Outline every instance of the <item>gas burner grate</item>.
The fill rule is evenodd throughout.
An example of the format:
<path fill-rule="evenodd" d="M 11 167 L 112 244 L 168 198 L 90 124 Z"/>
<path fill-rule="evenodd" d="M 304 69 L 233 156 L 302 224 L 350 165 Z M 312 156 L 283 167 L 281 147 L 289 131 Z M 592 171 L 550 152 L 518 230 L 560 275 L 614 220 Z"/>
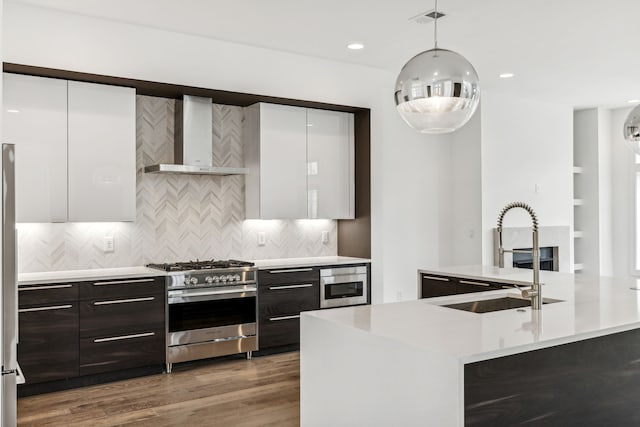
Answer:
<path fill-rule="evenodd" d="M 161 270 L 169 272 L 199 270 L 209 270 L 223 268 L 251 267 L 256 264 L 247 261 L 235 260 L 218 260 L 210 259 L 212 260 L 207 260 L 199 261 L 201 260 L 182 262 L 157 264 L 153 263 L 147 264 L 147 267 Z"/>

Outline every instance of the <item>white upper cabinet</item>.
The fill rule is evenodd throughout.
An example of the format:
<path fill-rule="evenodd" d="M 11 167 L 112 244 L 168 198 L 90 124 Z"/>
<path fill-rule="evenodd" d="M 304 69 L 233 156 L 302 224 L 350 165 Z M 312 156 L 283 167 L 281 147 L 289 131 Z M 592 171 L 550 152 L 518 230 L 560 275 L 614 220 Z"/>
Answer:
<path fill-rule="evenodd" d="M 298 219 L 307 217 L 306 110 L 302 108 L 270 104 L 255 104 L 245 109 L 245 163 L 249 170 L 246 180 L 246 219 Z"/>
<path fill-rule="evenodd" d="M 308 218 L 354 219 L 354 121 L 353 114 L 341 112 L 313 109 L 307 109 L 307 148 L 308 170 Z"/>
<path fill-rule="evenodd" d="M 63 222 L 67 220 L 67 81 L 63 80 L 3 73 L 3 142 L 16 144 L 16 222 Z"/>
<path fill-rule="evenodd" d="M 136 183 L 135 146 L 136 142 L 135 109 L 135 89 L 121 87 L 68 81 L 68 221 L 135 221 Z"/>
<path fill-rule="evenodd" d="M 299 219 L 310 218 L 345 219 L 354 217 L 354 144 L 353 115 L 349 113 L 310 109 L 297 107 L 261 103 L 245 108 L 244 136 L 245 142 L 245 162 L 250 174 L 246 177 L 246 219 Z"/>

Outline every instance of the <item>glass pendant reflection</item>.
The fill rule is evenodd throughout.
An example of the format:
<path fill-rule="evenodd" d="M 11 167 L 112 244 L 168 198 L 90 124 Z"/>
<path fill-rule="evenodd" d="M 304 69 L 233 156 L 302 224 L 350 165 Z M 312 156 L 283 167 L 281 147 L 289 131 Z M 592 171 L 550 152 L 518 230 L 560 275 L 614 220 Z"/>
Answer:
<path fill-rule="evenodd" d="M 480 93 L 478 76 L 473 66 L 463 57 L 457 53 L 446 49 L 430 49 L 415 56 L 405 64 L 397 78 L 395 92 L 395 101 L 398 113 L 408 125 L 422 133 L 439 134 L 452 132 L 460 128 L 470 120 L 478 106 Z"/>

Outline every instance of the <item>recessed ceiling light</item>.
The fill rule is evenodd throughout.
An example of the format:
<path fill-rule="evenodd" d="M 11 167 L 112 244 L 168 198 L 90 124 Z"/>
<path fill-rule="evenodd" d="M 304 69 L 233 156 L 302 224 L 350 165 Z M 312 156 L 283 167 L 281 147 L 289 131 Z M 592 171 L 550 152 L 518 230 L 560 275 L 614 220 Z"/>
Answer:
<path fill-rule="evenodd" d="M 359 50 L 364 48 L 364 46 L 363 44 L 358 42 L 354 42 L 347 45 L 347 48 L 353 50 Z"/>
<path fill-rule="evenodd" d="M 631 104 L 638 103 L 640 103 L 640 99 L 633 99 L 626 101 Z"/>
<path fill-rule="evenodd" d="M 514 74 L 512 73 L 503 73 L 498 76 L 501 78 L 510 78 L 514 77 Z"/>
<path fill-rule="evenodd" d="M 6 112 L 11 113 L 20 113 L 20 111 L 15 109 L 7 109 Z"/>

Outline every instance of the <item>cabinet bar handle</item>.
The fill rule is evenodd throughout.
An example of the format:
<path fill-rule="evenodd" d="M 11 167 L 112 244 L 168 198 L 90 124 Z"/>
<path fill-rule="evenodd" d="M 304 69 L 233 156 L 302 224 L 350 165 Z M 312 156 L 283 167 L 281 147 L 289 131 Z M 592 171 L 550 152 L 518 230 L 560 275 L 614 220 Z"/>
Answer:
<path fill-rule="evenodd" d="M 73 308 L 73 305 L 67 305 L 54 306 L 44 307 L 30 308 L 20 309 L 17 311 L 20 313 L 31 312 L 44 311 L 48 311 Z"/>
<path fill-rule="evenodd" d="M 295 319 L 299 319 L 300 317 L 300 315 L 292 315 L 290 316 L 285 316 L 269 318 L 270 321 L 279 321 Z"/>
<path fill-rule="evenodd" d="M 144 337 L 154 336 L 156 332 L 149 332 L 147 333 L 143 333 L 127 335 L 113 337 L 94 339 L 93 342 L 96 343 L 108 342 L 113 341 L 130 339 Z"/>
<path fill-rule="evenodd" d="M 451 279 L 447 278 L 432 276 L 428 276 L 424 275 L 423 278 L 424 279 L 434 280 L 441 281 L 449 282 L 450 280 Z"/>
<path fill-rule="evenodd" d="M 314 285 L 309 283 L 310 284 L 285 285 L 281 286 L 273 286 L 269 287 L 269 290 L 279 290 L 290 289 L 307 288 L 311 287 Z"/>
<path fill-rule="evenodd" d="M 269 270 L 269 273 L 274 274 L 285 273 L 302 272 L 306 272 L 313 271 L 313 268 L 300 268 L 298 269 L 291 269 L 273 270 Z"/>
<path fill-rule="evenodd" d="M 139 279 L 131 280 L 113 281 L 97 282 L 93 283 L 93 286 L 116 285 L 134 283 L 139 283 L 152 282 L 156 279 L 152 278 L 148 278 L 150 279 Z"/>
<path fill-rule="evenodd" d="M 491 285 L 486 283 L 469 281 L 464 280 L 460 280 L 459 283 L 464 284 L 479 286 L 490 287 Z"/>
<path fill-rule="evenodd" d="M 27 291 L 40 290 L 59 289 L 66 288 L 70 288 L 74 285 L 68 284 L 64 284 L 60 285 L 43 286 L 27 287 L 18 287 L 18 291 Z"/>
<path fill-rule="evenodd" d="M 148 301 L 152 301 L 156 298 L 154 297 L 146 297 L 142 298 L 124 299 L 119 300 L 99 301 L 94 302 L 93 305 L 96 306 L 127 303 L 138 302 Z"/>

